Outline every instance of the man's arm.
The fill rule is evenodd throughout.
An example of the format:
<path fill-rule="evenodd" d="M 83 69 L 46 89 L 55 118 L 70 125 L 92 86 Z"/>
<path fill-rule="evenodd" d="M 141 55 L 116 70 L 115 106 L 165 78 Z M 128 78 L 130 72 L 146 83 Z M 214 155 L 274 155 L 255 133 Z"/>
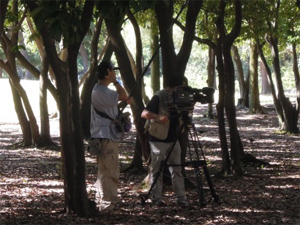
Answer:
<path fill-rule="evenodd" d="M 114 85 L 118 94 L 119 94 L 119 100 L 122 101 L 126 101 L 129 105 L 131 101 L 131 100 L 128 96 L 125 90 L 120 84 L 117 80 L 115 83 L 114 81 Z"/>
<path fill-rule="evenodd" d="M 157 114 L 150 111 L 146 109 L 144 109 L 141 115 L 142 118 L 147 119 L 153 119 L 158 122 L 161 123 L 165 123 L 169 121 L 169 118 L 166 116 Z"/>

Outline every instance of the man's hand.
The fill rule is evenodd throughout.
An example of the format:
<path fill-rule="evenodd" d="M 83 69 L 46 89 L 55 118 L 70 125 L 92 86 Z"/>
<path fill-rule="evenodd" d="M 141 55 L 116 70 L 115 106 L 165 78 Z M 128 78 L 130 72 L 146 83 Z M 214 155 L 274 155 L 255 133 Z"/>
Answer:
<path fill-rule="evenodd" d="M 145 109 L 144 109 L 141 115 L 142 118 L 147 119 L 153 119 L 160 123 L 167 123 L 169 120 L 168 116 L 162 115 L 157 114 L 149 111 Z"/>
<path fill-rule="evenodd" d="M 170 119 L 166 116 L 160 115 L 158 115 L 158 119 L 156 119 L 159 123 L 163 123 L 163 124 L 168 122 L 169 120 Z"/>

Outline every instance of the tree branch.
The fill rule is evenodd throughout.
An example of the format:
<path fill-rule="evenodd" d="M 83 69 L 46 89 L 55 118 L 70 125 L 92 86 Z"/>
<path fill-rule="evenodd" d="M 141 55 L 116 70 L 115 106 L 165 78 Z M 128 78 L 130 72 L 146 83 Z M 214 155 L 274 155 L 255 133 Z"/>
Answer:
<path fill-rule="evenodd" d="M 203 39 L 194 35 L 194 40 L 198 42 L 199 43 L 205 44 L 214 49 L 216 46 L 215 42 L 214 44 L 210 39 Z M 174 23 L 181 29 L 185 32 L 185 28 L 184 25 L 183 25 L 177 20 L 176 19 Z"/>

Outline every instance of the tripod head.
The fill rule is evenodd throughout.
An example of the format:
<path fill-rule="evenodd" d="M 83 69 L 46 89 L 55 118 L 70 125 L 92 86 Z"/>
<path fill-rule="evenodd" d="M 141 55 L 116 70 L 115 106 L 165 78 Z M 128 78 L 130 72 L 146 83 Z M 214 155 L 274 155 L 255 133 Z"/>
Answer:
<path fill-rule="evenodd" d="M 181 111 L 180 115 L 184 124 L 184 125 L 189 126 L 193 125 L 192 124 L 192 119 L 193 111 Z"/>

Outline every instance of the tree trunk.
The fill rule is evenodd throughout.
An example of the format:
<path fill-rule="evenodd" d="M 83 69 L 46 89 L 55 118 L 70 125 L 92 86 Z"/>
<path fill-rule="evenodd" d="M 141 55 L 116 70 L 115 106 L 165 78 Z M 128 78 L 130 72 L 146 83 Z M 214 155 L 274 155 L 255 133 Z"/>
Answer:
<path fill-rule="evenodd" d="M 144 129 L 144 121 L 141 117 L 141 114 L 144 108 L 142 97 L 141 85 L 135 80 L 133 71 L 124 41 L 122 36 L 120 32 L 120 27 L 116 24 L 115 20 L 122 21 L 125 14 L 119 18 L 114 18 L 114 20 L 111 20 L 108 18 L 105 19 L 107 29 L 110 36 L 114 51 L 119 65 L 121 69 L 120 70 L 125 89 L 127 92 L 131 92 L 133 100 L 131 104 L 131 109 L 133 114 L 135 126 L 137 131 L 137 140 L 139 140 L 142 147 L 143 155 L 146 161 L 148 160 L 150 151 L 146 136 L 143 131 Z M 130 165 L 135 167 L 140 168 L 141 165 Z"/>
<path fill-rule="evenodd" d="M 36 144 L 38 147 L 41 144 L 40 139 L 39 130 L 36 119 L 33 112 L 32 108 L 31 108 L 29 100 L 25 90 L 23 88 L 20 83 L 20 79 L 17 73 L 16 62 L 16 55 L 15 51 L 11 50 L 14 48 L 14 40 L 16 33 L 15 34 L 11 36 L 11 40 L 8 40 L 8 38 L 5 33 L 1 36 L 7 40 L 4 42 L 2 39 L 1 43 L 3 47 L 3 49 L 7 49 L 6 50 L 5 54 L 7 59 L 7 64 L 9 68 L 7 72 L 10 77 L 12 83 L 18 92 L 23 102 L 27 116 L 28 117 L 31 129 L 31 136 L 33 141 L 32 144 Z M 9 44 L 8 46 L 4 43 L 10 43 Z"/>
<path fill-rule="evenodd" d="M 82 127 L 83 137 L 86 139 L 90 138 L 90 134 L 91 102 L 91 96 L 92 90 L 94 86 L 97 82 L 98 78 L 96 74 L 97 67 L 98 63 L 97 56 L 98 58 L 98 50 L 97 52 L 98 46 L 99 38 L 102 27 L 103 22 L 103 18 L 98 18 L 95 27 L 91 42 L 90 51 L 91 51 L 89 71 L 87 78 L 85 78 L 82 89 L 80 99 L 81 97 L 81 105 L 80 112 L 81 110 Z M 105 47 L 103 47 L 102 53 L 106 55 L 109 43 L 108 41 Z M 111 53 L 112 55 L 112 51 L 111 49 L 110 53 L 107 58 L 110 59 Z"/>
<path fill-rule="evenodd" d="M 295 79 L 295 85 L 297 93 L 296 107 L 296 111 L 298 112 L 297 116 L 299 117 L 300 107 L 300 77 L 298 65 L 297 56 L 296 44 L 293 43 L 292 45 L 293 51 L 293 68 Z"/>
<path fill-rule="evenodd" d="M 19 38 L 19 45 L 24 46 L 25 46 L 23 34 L 23 31 L 19 31 L 18 40 Z M 34 79 L 33 75 L 29 72 L 31 71 L 25 70 L 24 77 L 22 78 L 30 80 Z M 28 53 L 25 49 L 21 49 L 20 51 L 21 53 L 24 57 L 25 58 L 28 60 L 30 57 Z"/>
<path fill-rule="evenodd" d="M 156 54 L 156 55 L 152 62 L 151 67 L 151 86 L 153 94 L 157 91 L 160 90 L 160 65 L 159 54 Z M 158 28 L 158 26 L 155 17 L 153 16 L 150 27 L 151 31 L 151 55 L 154 55 L 157 50 L 159 47 Z"/>
<path fill-rule="evenodd" d="M 249 91 L 250 87 L 250 57 L 248 57 L 248 65 L 249 65 L 247 70 L 245 82 L 245 86 L 243 98 L 242 105 L 248 108 L 249 108 L 249 95 L 250 89 Z"/>
<path fill-rule="evenodd" d="M 203 1 L 192 1 L 188 2 L 187 9 L 186 17 L 185 30 L 183 39 L 181 47 L 177 55 L 175 49 L 173 37 L 173 24 L 174 2 L 167 3 L 163 1 L 158 1 L 155 6 L 155 11 L 157 19 L 160 36 L 160 42 L 161 46 L 163 79 L 163 87 L 165 87 L 168 81 L 177 77 L 183 78 L 188 60 L 190 56 L 192 48 L 192 44 L 194 40 L 196 20 L 201 7 Z M 181 163 L 185 164 L 185 159 L 187 147 L 188 136 L 186 131 L 179 139 L 182 150 L 181 159 Z M 183 169 L 183 173 L 185 176 L 185 172 Z"/>
<path fill-rule="evenodd" d="M 239 83 L 240 97 L 242 100 L 245 92 L 245 82 L 243 68 L 242 64 L 238 50 L 238 48 L 234 45 L 233 44 L 232 48 L 234 63 L 235 61 L 236 67 L 237 75 Z M 240 99 L 241 104 L 242 102 Z M 241 106 L 244 107 L 244 105 Z"/>
<path fill-rule="evenodd" d="M 278 94 L 278 98 L 283 110 L 284 120 L 284 125 L 283 130 L 287 132 L 296 133 L 300 132 L 298 126 L 297 128 L 298 118 L 298 113 L 296 109 L 285 95 L 284 92 L 281 76 L 280 64 L 279 59 L 278 41 L 276 38 L 270 37 L 270 42 L 272 53 L 273 68 L 274 68 L 275 75 L 277 86 Z"/>
<path fill-rule="evenodd" d="M 47 99 L 47 90 L 46 81 L 48 78 L 49 63 L 47 57 L 45 56 L 42 61 L 43 61 L 43 66 L 40 77 L 40 108 L 41 128 L 41 140 L 44 146 L 45 145 L 53 145 L 50 134 L 50 130 L 49 117 Z"/>
<path fill-rule="evenodd" d="M 13 85 L 10 79 L 9 82 L 11 87 L 13 99 L 14 104 L 16 113 L 18 118 L 19 123 L 22 131 L 23 139 L 23 146 L 26 147 L 31 146 L 32 144 L 32 138 L 30 124 L 28 120 L 22 104 L 22 102 L 19 94 L 15 87 Z"/>
<path fill-rule="evenodd" d="M 272 74 L 269 66 L 263 52 L 262 47 L 258 39 L 256 39 L 256 41 L 258 48 L 259 54 L 262 61 L 266 70 L 268 77 L 268 79 L 270 86 L 273 99 L 273 101 L 277 114 L 280 128 L 281 127 L 282 127 L 284 123 L 284 119 L 282 107 L 276 95 L 275 86 L 272 78 Z"/>
<path fill-rule="evenodd" d="M 231 174 L 230 158 L 227 140 L 226 134 L 225 117 L 224 111 L 225 109 L 224 102 L 225 104 L 225 82 L 224 67 L 222 57 L 222 49 L 221 45 L 222 41 L 220 37 L 220 39 L 218 42 L 216 50 L 217 62 L 218 62 L 217 67 L 219 78 L 219 101 L 216 108 L 217 108 L 219 135 L 221 148 L 222 160 L 222 172 L 229 174 Z"/>
<path fill-rule="evenodd" d="M 128 168 L 124 169 L 123 173 L 129 170 L 133 170 L 134 173 L 142 173 L 144 172 L 143 161 L 141 156 L 143 155 L 142 151 L 142 147 L 139 140 L 136 140 L 135 145 L 135 149 L 134 153 L 133 158 Z M 137 134 L 137 139 L 139 138 Z"/>
<path fill-rule="evenodd" d="M 262 89 L 261 94 L 269 94 L 273 93 L 271 91 L 270 83 L 269 82 L 267 70 L 263 62 L 261 60 L 260 64 L 262 81 Z"/>
<path fill-rule="evenodd" d="M 217 22 L 217 26 L 219 33 L 219 37 L 217 43 L 217 53 L 218 67 L 220 83 L 219 89 L 221 93 L 219 94 L 224 96 L 220 96 L 221 102 L 219 99 L 218 109 L 218 113 L 223 117 L 223 108 L 225 107 L 226 114 L 229 127 L 230 135 L 231 158 L 233 170 L 239 174 L 243 173 L 242 172 L 240 164 L 240 158 L 243 156 L 244 152 L 241 140 L 237 129 L 236 116 L 235 106 L 234 102 L 235 86 L 234 71 L 234 67 L 231 55 L 231 47 L 234 41 L 238 36 L 240 31 L 242 18 L 241 1 L 235 1 L 235 23 L 230 33 L 225 36 L 225 25 L 224 21 L 225 13 L 225 9 L 227 2 L 221 0 L 219 11 L 219 16 Z M 219 118 L 219 122 L 223 129 L 219 131 L 221 136 L 226 139 L 226 135 L 224 134 L 225 128 L 223 118 Z M 225 145 L 221 145 L 223 153 L 222 153 L 225 157 L 228 155 L 228 151 Z M 225 144 L 224 140 L 221 144 Z"/>
<path fill-rule="evenodd" d="M 169 79 L 173 79 L 175 77 L 184 77 L 185 70 L 189 59 L 195 34 L 195 26 L 197 17 L 200 10 L 202 6 L 203 1 L 192 1 L 188 2 L 186 18 L 186 22 L 184 35 L 181 47 L 177 55 L 175 49 L 173 38 L 173 33 L 172 28 L 173 24 L 174 2 L 167 4 L 163 1 L 158 1 L 155 6 L 155 10 L 157 18 L 160 34 L 161 50 L 162 54 L 163 76 L 163 83 L 164 87 Z"/>
<path fill-rule="evenodd" d="M 251 42 L 251 48 L 250 67 L 250 88 L 249 105 L 249 109 L 250 113 L 261 113 L 263 112 L 260 104 L 259 97 L 258 77 L 258 53 L 257 46 L 255 43 Z"/>
<path fill-rule="evenodd" d="M 60 136 L 64 178 L 64 185 L 65 207 L 67 213 L 75 212 L 78 216 L 89 217 L 94 213 L 95 208 L 92 208 L 87 196 L 85 177 L 85 161 L 81 122 L 80 112 L 80 108 L 77 63 L 77 58 L 80 46 L 83 38 L 87 32 L 92 18 L 92 14 L 94 6 L 94 1 L 85 1 L 82 11 L 81 24 L 82 30 L 77 33 L 80 40 L 66 48 L 67 54 L 66 64 L 59 58 L 56 50 L 54 41 L 49 34 L 48 29 L 45 22 L 44 26 L 39 28 L 39 32 L 42 37 L 46 53 L 49 58 L 49 62 L 56 77 L 59 100 L 60 120 Z M 26 0 L 25 3 L 29 7 L 30 11 L 34 11 L 38 7 L 35 2 Z M 34 18 L 34 19 L 37 24 L 39 18 Z"/>
<path fill-rule="evenodd" d="M 9 0 L 1 0 L 0 3 L 0 16 L 1 14 L 0 19 L 0 37 L 3 31 L 5 18 L 6 18 L 7 8 Z"/>
<path fill-rule="evenodd" d="M 38 126 L 26 93 L 20 83 L 20 79 L 17 72 L 16 61 L 16 51 L 13 49 L 17 46 L 18 42 L 18 34 L 19 30 L 16 28 L 19 28 L 17 21 L 13 21 L 11 30 L 10 39 L 8 37 L 4 32 L 1 36 L 1 41 L 2 49 L 5 49 L 5 55 L 7 59 L 6 68 L 9 75 L 12 83 L 18 92 L 21 98 L 26 111 L 27 116 L 29 120 L 31 131 L 31 136 L 33 140 L 33 144 L 40 145 L 40 138 Z M 12 7 L 12 11 L 13 15 L 17 17 L 18 13 L 18 2 L 13 0 Z M 21 19 L 20 18 L 19 24 L 24 20 L 25 13 Z"/>
<path fill-rule="evenodd" d="M 215 53 L 214 49 L 209 46 L 208 51 L 209 58 L 207 67 L 208 71 L 208 79 L 207 81 L 208 87 L 216 88 L 216 79 L 215 66 L 216 68 L 215 61 Z M 210 102 L 208 105 L 208 118 L 213 118 L 213 106 Z"/>
<path fill-rule="evenodd" d="M 86 49 L 85 50 L 85 46 L 83 42 L 80 47 L 80 54 L 82 58 L 83 63 L 83 67 L 84 67 L 83 71 L 87 71 L 88 69 L 89 64 L 88 61 L 88 53 Z"/>

